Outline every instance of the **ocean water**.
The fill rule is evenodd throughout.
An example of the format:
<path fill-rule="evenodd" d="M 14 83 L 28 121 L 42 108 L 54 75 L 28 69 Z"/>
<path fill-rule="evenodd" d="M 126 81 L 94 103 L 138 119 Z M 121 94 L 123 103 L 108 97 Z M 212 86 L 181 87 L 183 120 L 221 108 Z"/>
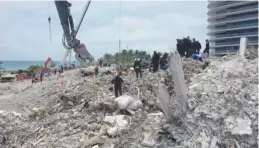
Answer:
<path fill-rule="evenodd" d="M 0 68 L 4 68 L 6 70 L 16 70 L 20 69 L 25 70 L 32 65 L 40 65 L 44 66 L 45 61 L 2 61 L 2 64 L 0 64 Z M 54 61 L 57 66 L 60 62 Z"/>

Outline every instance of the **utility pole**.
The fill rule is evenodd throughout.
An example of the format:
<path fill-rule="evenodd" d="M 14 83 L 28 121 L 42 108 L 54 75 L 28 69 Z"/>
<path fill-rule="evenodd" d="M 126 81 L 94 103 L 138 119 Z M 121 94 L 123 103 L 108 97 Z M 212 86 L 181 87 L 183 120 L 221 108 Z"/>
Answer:
<path fill-rule="evenodd" d="M 121 51 L 121 17 L 122 13 L 121 8 L 122 10 L 122 5 L 121 0 L 120 0 L 119 5 L 119 54 Z"/>

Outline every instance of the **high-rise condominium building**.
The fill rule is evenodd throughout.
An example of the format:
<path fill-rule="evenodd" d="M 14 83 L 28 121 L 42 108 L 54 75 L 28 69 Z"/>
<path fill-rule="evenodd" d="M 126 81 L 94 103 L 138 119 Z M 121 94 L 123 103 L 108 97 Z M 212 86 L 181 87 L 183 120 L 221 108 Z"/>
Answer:
<path fill-rule="evenodd" d="M 248 38 L 248 45 L 255 46 L 255 48 L 258 48 L 258 1 L 256 0 L 248 1 L 209 1 L 208 6 L 208 27 L 209 31 L 208 33 L 210 45 L 210 50 L 218 54 L 225 54 L 228 52 L 236 52 L 239 48 L 240 38 L 244 36 Z"/>

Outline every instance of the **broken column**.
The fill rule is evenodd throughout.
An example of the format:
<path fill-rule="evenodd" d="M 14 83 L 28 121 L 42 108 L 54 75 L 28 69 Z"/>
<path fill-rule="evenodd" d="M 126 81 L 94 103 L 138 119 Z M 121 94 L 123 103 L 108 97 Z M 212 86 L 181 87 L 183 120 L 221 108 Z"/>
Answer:
<path fill-rule="evenodd" d="M 176 101 L 174 97 L 169 97 L 168 91 L 167 90 L 164 85 L 161 85 L 159 88 L 158 96 L 161 109 L 162 109 L 167 119 L 167 120 L 171 121 L 174 115 L 173 116 L 173 110 L 172 108 L 174 103 L 178 104 L 176 109 L 174 105 L 174 111 L 176 111 L 174 114 L 178 114 L 178 116 L 181 114 L 186 112 L 187 110 L 187 94 L 186 87 L 185 83 L 183 70 L 182 63 L 180 56 L 176 50 L 175 52 L 171 53 L 169 63 L 170 67 L 169 69 L 172 75 L 172 78 L 175 90 L 174 89 L 176 96 Z"/>

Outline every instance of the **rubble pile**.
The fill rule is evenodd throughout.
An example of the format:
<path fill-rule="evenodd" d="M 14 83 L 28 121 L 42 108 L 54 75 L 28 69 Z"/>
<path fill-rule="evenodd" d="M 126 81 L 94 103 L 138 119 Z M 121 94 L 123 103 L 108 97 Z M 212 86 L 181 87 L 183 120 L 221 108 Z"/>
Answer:
<path fill-rule="evenodd" d="M 188 86 L 188 94 L 189 98 L 188 103 L 189 110 L 184 119 L 179 120 L 181 122 L 179 126 L 175 123 L 171 124 L 164 124 L 162 128 L 165 134 L 167 132 L 171 137 L 167 143 L 169 147 L 171 146 L 175 147 L 179 146 L 186 147 L 192 147 L 203 148 L 214 147 L 218 148 L 225 147 L 247 147 L 254 148 L 258 147 L 258 109 L 257 111 L 258 103 L 258 66 L 257 68 L 258 59 L 253 60 L 249 60 L 241 58 L 233 58 L 231 59 L 225 59 L 225 61 L 213 61 L 210 66 L 201 73 L 193 76 L 192 81 Z M 176 142 L 172 142 L 173 138 Z"/>
<path fill-rule="evenodd" d="M 43 84 L 42 88 L 35 93 L 32 94 L 27 90 L 23 92 L 28 98 L 35 97 L 34 99 L 38 100 L 38 98 L 43 99 L 44 103 L 40 102 L 41 105 L 32 108 L 31 104 L 28 110 L 26 110 L 27 116 L 18 116 L 14 118 L 11 113 L 2 113 L 1 127 L 3 128 L 0 133 L 6 139 L 1 142 L 1 146 L 12 147 L 90 147 L 96 145 L 107 147 L 117 143 L 117 145 L 121 144 L 118 137 L 120 135 L 127 129 L 131 127 L 130 122 L 137 122 L 140 118 L 137 111 L 133 112 L 134 116 L 125 118 L 125 115 L 113 115 L 115 110 L 119 108 L 118 107 L 115 101 L 114 92 L 107 89 L 113 85 L 110 82 L 115 74 L 115 71 L 108 71 L 110 72 L 99 77 L 82 77 L 82 71 L 90 71 L 93 69 L 89 68 L 88 70 L 79 70 L 69 71 L 64 75 L 59 76 L 59 80 L 50 79 L 52 82 L 50 86 Z M 148 83 L 148 80 L 141 82 L 130 84 L 131 79 L 124 78 L 126 84 L 129 84 L 127 93 L 137 100 L 140 95 L 137 90 L 142 91 Z M 112 121 L 107 121 L 107 118 L 117 118 Z M 132 120 L 136 115 L 139 119 Z M 152 74 L 147 78 L 152 80 Z M 104 67 L 103 74 L 107 71 Z M 110 139 L 109 138 L 114 140 L 108 140 L 105 144 L 106 139 Z M 62 86 L 59 82 L 64 82 Z M 140 98 L 145 98 L 147 97 L 141 96 Z M 113 76 L 109 73 L 113 72 Z M 119 111 L 117 114 L 121 114 Z"/>
<path fill-rule="evenodd" d="M 206 61 L 203 63 L 202 63 L 198 61 L 184 61 L 183 64 L 183 69 L 186 82 L 187 83 L 191 82 L 192 81 L 194 80 L 191 80 L 193 76 L 193 75 L 198 74 L 203 72 L 203 70 L 207 68 L 207 67 L 210 63 L 210 61 Z"/>
<path fill-rule="evenodd" d="M 135 100 L 141 108 L 129 111 L 120 106 L 114 96 L 113 85 L 110 83 L 116 72 L 116 71 L 104 68 L 100 68 L 100 76 L 91 76 L 94 71 L 94 67 L 90 67 L 86 69 L 82 69 L 67 71 L 58 78 L 50 78 L 41 84 L 37 84 L 20 92 L 14 99 L 21 98 L 25 103 L 27 108 L 25 112 L 21 114 L 13 112 L 0 111 L 0 147 L 19 147 L 23 148 L 28 147 L 42 148 L 49 147 L 72 147 L 79 148 L 83 147 L 106 148 L 129 147 L 129 148 L 144 147 L 166 148 L 167 147 L 192 147 L 197 148 L 218 147 L 218 148 L 231 146 L 238 147 L 253 147 L 258 146 L 256 136 L 258 133 L 257 93 L 258 77 L 257 59 L 252 60 L 236 58 L 211 61 L 204 69 L 204 64 L 193 61 L 184 61 L 183 66 L 188 89 L 188 106 L 189 110 L 183 120 L 177 119 L 172 123 L 167 123 L 158 103 L 157 92 L 159 81 L 168 86 L 168 90 L 173 93 L 174 87 L 170 77 L 170 73 L 162 71 L 155 73 L 145 73 L 142 79 L 135 80 L 135 75 L 123 72 L 123 78 L 124 82 L 123 89 L 124 93 L 123 98 L 127 95 L 132 98 L 128 100 Z M 83 75 L 86 73 L 91 73 L 91 75 Z"/>

